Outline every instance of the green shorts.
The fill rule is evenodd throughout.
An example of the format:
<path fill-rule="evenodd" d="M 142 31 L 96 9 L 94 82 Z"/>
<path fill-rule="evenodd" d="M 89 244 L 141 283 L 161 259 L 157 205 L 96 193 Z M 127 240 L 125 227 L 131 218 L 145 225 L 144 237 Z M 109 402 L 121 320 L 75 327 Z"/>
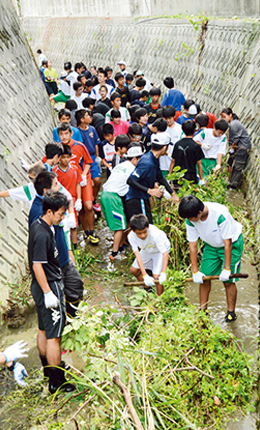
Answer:
<path fill-rule="evenodd" d="M 58 103 L 61 102 L 66 103 L 67 100 L 70 99 L 70 96 L 66 96 L 62 91 L 59 91 L 53 98 L 57 104 Z"/>
<path fill-rule="evenodd" d="M 205 245 L 202 258 L 200 271 L 207 276 L 212 276 L 220 274 L 224 267 L 225 258 L 224 247 L 218 248 L 213 247 L 205 242 Z M 232 244 L 231 270 L 231 273 L 240 273 L 241 259 L 244 245 L 242 233 L 237 240 L 237 241 Z M 230 283 L 235 282 L 239 280 L 238 278 L 232 279 L 226 282 Z"/>
<path fill-rule="evenodd" d="M 212 169 L 216 166 L 217 162 L 217 160 L 215 159 L 210 159 L 212 158 L 206 159 L 208 158 L 205 158 L 201 159 L 203 174 L 203 178 L 204 178 L 210 175 L 212 171 Z M 196 169 L 198 175 L 198 168 L 196 165 Z"/>
<path fill-rule="evenodd" d="M 124 230 L 127 228 L 127 224 L 122 200 L 120 196 L 116 193 L 111 192 L 107 192 L 103 190 L 100 197 L 100 200 L 103 213 L 109 228 L 111 231 Z"/>
<path fill-rule="evenodd" d="M 165 179 L 166 178 L 169 176 L 169 170 L 162 170 L 162 173 Z"/>

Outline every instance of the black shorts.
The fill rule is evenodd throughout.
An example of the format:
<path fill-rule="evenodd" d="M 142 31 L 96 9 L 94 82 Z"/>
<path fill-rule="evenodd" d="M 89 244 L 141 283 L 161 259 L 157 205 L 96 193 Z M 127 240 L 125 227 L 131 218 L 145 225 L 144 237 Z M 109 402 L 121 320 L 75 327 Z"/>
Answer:
<path fill-rule="evenodd" d="M 31 292 L 34 300 L 36 304 L 36 308 L 38 316 L 38 326 L 39 330 L 45 331 L 46 337 L 48 339 L 58 338 L 61 336 L 65 323 L 66 319 L 63 289 L 64 288 L 62 280 L 57 281 L 49 282 L 48 283 L 53 293 L 58 297 L 59 301 L 59 305 L 55 308 L 46 309 L 44 302 L 44 295 L 42 290 L 37 281 L 34 279 L 31 285 Z"/>
<path fill-rule="evenodd" d="M 76 267 L 72 261 L 71 259 L 65 266 L 61 268 L 62 272 L 62 276 L 64 285 L 64 293 L 68 301 L 74 301 L 82 298 L 84 285 L 80 275 Z"/>
<path fill-rule="evenodd" d="M 126 217 L 127 221 L 131 221 L 130 220 L 133 215 L 143 214 L 146 215 L 148 219 L 150 224 L 153 224 L 152 216 L 151 211 L 150 200 L 148 199 L 133 199 L 125 201 L 124 205 Z"/>
<path fill-rule="evenodd" d="M 46 81 L 45 84 L 48 95 L 55 94 L 57 94 L 58 90 L 58 88 L 56 82 L 50 82 Z"/>

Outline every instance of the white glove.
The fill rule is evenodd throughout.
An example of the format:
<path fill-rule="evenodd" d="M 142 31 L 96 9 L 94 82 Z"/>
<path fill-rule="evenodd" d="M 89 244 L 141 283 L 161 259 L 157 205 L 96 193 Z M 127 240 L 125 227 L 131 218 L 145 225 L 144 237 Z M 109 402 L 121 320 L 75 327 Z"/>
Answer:
<path fill-rule="evenodd" d="M 219 276 L 219 280 L 223 282 L 224 282 L 228 281 L 230 276 L 231 272 L 230 270 L 223 269 L 220 275 Z"/>
<path fill-rule="evenodd" d="M 24 378 L 28 376 L 27 372 L 24 366 L 20 363 L 16 363 L 13 372 L 14 378 L 15 380 L 18 384 L 19 385 L 23 387 L 28 386 L 28 385 L 24 380 Z"/>
<path fill-rule="evenodd" d="M 50 308 L 56 308 L 59 304 L 59 300 L 56 296 L 52 291 L 47 292 L 49 293 L 44 293 L 44 300 L 45 306 L 47 309 Z"/>
<path fill-rule="evenodd" d="M 24 348 L 28 345 L 28 343 L 23 341 L 24 340 L 21 340 L 19 341 L 5 349 L 5 350 L 2 354 L 4 355 L 6 359 L 6 363 L 10 361 L 16 361 L 14 360 L 25 357 L 29 356 L 26 354 L 25 353 L 29 350 Z"/>
<path fill-rule="evenodd" d="M 145 275 L 143 279 L 144 279 L 144 282 L 147 287 L 154 286 L 155 286 L 154 279 L 154 278 L 148 275 L 148 274 L 146 275 Z"/>
<path fill-rule="evenodd" d="M 76 221 L 74 212 L 70 213 L 69 214 L 66 218 L 66 224 L 67 228 L 76 228 Z"/>
<path fill-rule="evenodd" d="M 81 211 L 82 207 L 82 201 L 81 199 L 77 199 L 74 206 L 76 211 L 79 212 Z"/>
<path fill-rule="evenodd" d="M 209 144 L 204 142 L 203 144 L 202 142 L 202 149 L 206 151 L 207 151 L 213 146 Z"/>
<path fill-rule="evenodd" d="M 27 171 L 28 171 L 28 170 L 30 166 L 22 157 L 19 158 L 22 168 Z"/>
<path fill-rule="evenodd" d="M 221 165 L 217 164 L 213 169 L 214 172 L 216 172 L 221 169 Z"/>
<path fill-rule="evenodd" d="M 192 274 L 193 282 L 196 283 L 202 284 L 203 282 L 203 277 L 206 275 L 204 274 L 203 273 L 199 271 L 200 272 L 194 273 Z"/>
<path fill-rule="evenodd" d="M 164 272 L 161 272 L 160 276 L 159 277 L 159 282 L 161 285 L 166 282 L 167 276 L 168 275 Z"/>
<path fill-rule="evenodd" d="M 199 180 L 199 185 L 202 186 L 206 184 L 206 181 L 204 179 L 200 179 L 202 180 Z"/>
<path fill-rule="evenodd" d="M 233 154 L 235 152 L 233 148 L 230 148 L 229 151 L 230 154 Z"/>
<path fill-rule="evenodd" d="M 111 172 L 112 172 L 113 169 L 111 165 L 109 168 L 110 173 Z"/>
<path fill-rule="evenodd" d="M 81 187 L 83 187 L 87 185 L 87 179 L 86 175 L 81 175 L 82 177 L 82 181 L 80 183 Z"/>
<path fill-rule="evenodd" d="M 96 159 L 95 160 L 100 170 L 101 166 L 101 158 L 100 157 L 96 157 Z"/>

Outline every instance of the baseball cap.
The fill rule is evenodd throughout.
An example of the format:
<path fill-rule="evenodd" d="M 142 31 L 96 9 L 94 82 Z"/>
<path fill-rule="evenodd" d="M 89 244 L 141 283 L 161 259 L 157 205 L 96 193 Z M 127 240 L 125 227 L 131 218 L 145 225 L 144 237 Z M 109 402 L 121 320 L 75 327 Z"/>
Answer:
<path fill-rule="evenodd" d="M 198 110 L 196 105 L 194 104 L 190 106 L 188 112 L 188 117 L 191 118 L 196 118 L 194 117 L 198 114 Z"/>
<path fill-rule="evenodd" d="M 165 132 L 160 132 L 162 133 L 152 134 L 151 139 L 151 144 L 154 144 L 162 146 L 169 145 L 171 141 L 171 137 L 170 137 L 169 133 Z"/>
<path fill-rule="evenodd" d="M 142 76 L 145 74 L 140 70 L 139 69 L 136 73 L 136 76 Z"/>
<path fill-rule="evenodd" d="M 142 148 L 138 146 L 134 146 L 130 148 L 129 148 L 127 152 L 124 156 L 127 158 L 139 157 L 144 154 L 143 153 Z"/>
<path fill-rule="evenodd" d="M 126 65 L 126 62 L 123 60 L 121 60 L 116 64 L 121 65 Z"/>

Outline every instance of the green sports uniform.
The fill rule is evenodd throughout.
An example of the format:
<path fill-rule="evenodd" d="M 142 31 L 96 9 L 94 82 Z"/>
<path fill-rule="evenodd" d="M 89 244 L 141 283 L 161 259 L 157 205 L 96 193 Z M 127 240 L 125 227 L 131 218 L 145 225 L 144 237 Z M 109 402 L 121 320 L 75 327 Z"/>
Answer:
<path fill-rule="evenodd" d="M 127 224 L 126 219 L 124 212 L 123 202 L 121 198 L 117 193 L 109 192 L 103 190 L 101 194 L 100 199 L 102 210 L 109 228 L 111 231 L 124 230 L 127 228 Z"/>

